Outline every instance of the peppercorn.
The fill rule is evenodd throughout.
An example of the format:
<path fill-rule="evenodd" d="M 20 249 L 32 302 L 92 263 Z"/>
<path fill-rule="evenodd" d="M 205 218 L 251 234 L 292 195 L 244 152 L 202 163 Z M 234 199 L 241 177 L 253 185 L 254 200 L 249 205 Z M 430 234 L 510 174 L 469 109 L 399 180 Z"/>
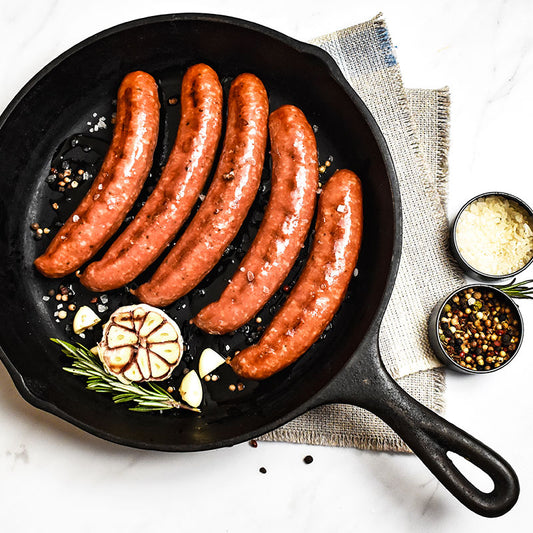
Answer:
<path fill-rule="evenodd" d="M 476 371 L 485 371 L 497 368 L 509 360 L 516 350 L 521 333 L 516 315 L 513 310 L 498 300 L 499 296 L 481 287 L 479 290 L 464 290 L 455 295 L 443 306 L 439 321 L 439 338 L 442 346 L 451 359 L 462 367 Z"/>

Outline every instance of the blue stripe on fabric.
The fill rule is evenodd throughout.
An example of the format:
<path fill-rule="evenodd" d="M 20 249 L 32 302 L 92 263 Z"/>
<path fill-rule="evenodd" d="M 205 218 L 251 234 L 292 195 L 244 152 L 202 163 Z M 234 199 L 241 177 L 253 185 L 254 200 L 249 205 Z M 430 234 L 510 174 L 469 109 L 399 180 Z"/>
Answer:
<path fill-rule="evenodd" d="M 376 30 L 380 47 L 384 54 L 383 56 L 385 63 L 387 67 L 392 67 L 396 65 L 397 61 L 392 48 L 390 36 L 389 32 L 386 26 L 382 25 L 376 25 Z"/>

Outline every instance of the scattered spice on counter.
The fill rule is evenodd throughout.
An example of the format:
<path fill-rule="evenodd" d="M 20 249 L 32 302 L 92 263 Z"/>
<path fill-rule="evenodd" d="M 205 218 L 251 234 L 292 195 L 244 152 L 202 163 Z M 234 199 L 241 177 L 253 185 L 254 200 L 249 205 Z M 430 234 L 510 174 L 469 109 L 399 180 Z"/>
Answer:
<path fill-rule="evenodd" d="M 533 255 L 533 220 L 526 210 L 516 202 L 502 196 L 492 195 L 474 201 L 463 211 L 457 223 L 456 230 L 456 237 L 458 250 L 464 259 L 470 266 L 484 274 L 495 275 L 510 274 L 517 271 L 527 263 Z"/>
<path fill-rule="evenodd" d="M 439 318 L 439 338 L 443 347 L 452 360 L 461 366 L 474 371 L 485 371 L 497 368 L 508 361 L 517 349 L 521 333 L 518 318 L 513 309 L 490 288 L 479 287 L 462 290 L 446 303 Z"/>

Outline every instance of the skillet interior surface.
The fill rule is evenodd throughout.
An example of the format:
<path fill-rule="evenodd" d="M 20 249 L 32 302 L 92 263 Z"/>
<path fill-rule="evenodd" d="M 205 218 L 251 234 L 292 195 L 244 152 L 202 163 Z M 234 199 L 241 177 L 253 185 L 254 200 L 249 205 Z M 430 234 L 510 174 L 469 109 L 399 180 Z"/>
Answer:
<path fill-rule="evenodd" d="M 270 430 L 302 411 L 302 405 L 324 388 L 354 354 L 368 330 L 380 318 L 384 296 L 392 283 L 394 258 L 399 245 L 394 174 L 383 140 L 365 107 L 348 85 L 331 59 L 322 51 L 256 25 L 230 18 L 205 15 L 168 15 L 135 21 L 103 32 L 74 47 L 42 70 L 19 94 L 0 118 L 0 201 L 1 293 L 3 304 L 0 309 L 2 358 L 21 393 L 30 403 L 55 414 L 100 437 L 131 446 L 172 451 L 192 451 L 234 444 Z M 71 375 L 61 369 L 70 362 L 48 338 L 55 337 L 72 341 L 81 341 L 69 329 L 73 313 L 64 321 L 56 319 L 57 300 L 43 300 L 50 289 L 57 290 L 60 284 L 69 285 L 74 293 L 70 300 L 78 305 L 88 304 L 95 295 L 84 289 L 74 275 L 58 281 L 40 277 L 31 263 L 44 250 L 55 231 L 37 241 L 29 226 L 34 222 L 52 228 L 70 214 L 89 187 L 90 179 L 64 194 L 46 180 L 51 168 L 67 162 L 75 173 L 79 167 L 95 175 L 111 136 L 111 119 L 118 86 L 125 73 L 140 69 L 151 73 L 159 83 L 162 103 L 160 136 L 152 173 L 132 214 L 137 210 L 157 180 L 173 142 L 179 119 L 179 105 L 169 105 L 169 99 L 178 97 L 182 77 L 188 66 L 203 61 L 217 70 L 226 94 L 232 79 L 243 71 L 258 74 L 268 90 L 271 110 L 288 103 L 299 106 L 316 130 L 320 161 L 332 160 L 323 182 L 338 168 L 350 168 L 361 176 L 364 190 L 364 236 L 358 267 L 359 274 L 351 282 L 346 299 L 326 333 L 296 364 L 265 382 L 246 382 L 242 392 L 230 392 L 227 385 L 239 381 L 227 367 L 220 371 L 221 380 L 205 384 L 202 414 L 179 411 L 161 413 L 136 413 L 112 402 L 109 396 L 85 390 L 85 379 Z M 217 266 L 195 290 L 167 309 L 181 327 L 187 347 L 186 355 L 167 384 L 178 387 L 184 367 L 195 368 L 201 351 L 208 346 L 228 356 L 255 340 L 288 294 L 281 289 L 259 315 L 263 322 L 253 321 L 234 334 L 218 337 L 205 334 L 187 322 L 205 305 L 216 298 L 242 258 L 258 228 L 269 195 L 270 159 L 267 153 L 261 188 L 241 231 Z M 136 301 L 125 289 L 107 293 L 101 308 L 102 323 L 116 307 Z M 286 284 L 291 287 L 304 264 L 310 238 Z M 99 327 L 82 341 L 88 348 L 98 341 Z M 108 128 L 89 131 L 101 117 L 105 117 Z M 57 212 L 50 206 L 56 200 L 61 207 Z M 147 280 L 153 267 L 138 280 Z"/>

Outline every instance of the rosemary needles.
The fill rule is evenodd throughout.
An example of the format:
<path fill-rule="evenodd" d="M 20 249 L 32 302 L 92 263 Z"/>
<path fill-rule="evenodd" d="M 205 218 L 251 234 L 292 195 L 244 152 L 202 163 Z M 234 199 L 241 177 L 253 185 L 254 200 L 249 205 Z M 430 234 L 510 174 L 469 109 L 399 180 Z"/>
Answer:
<path fill-rule="evenodd" d="M 160 411 L 174 409 L 185 409 L 190 411 L 199 412 L 199 409 L 190 407 L 174 399 L 164 388 L 147 381 L 145 386 L 134 383 L 121 382 L 118 378 L 107 373 L 100 362 L 89 349 L 79 344 L 76 346 L 56 338 L 50 339 L 60 346 L 63 353 L 73 360 L 72 366 L 62 368 L 66 371 L 73 374 L 87 377 L 87 389 L 97 392 L 112 394 L 112 398 L 115 403 L 124 403 L 131 402 L 135 404 L 130 410 L 139 412 Z"/>
<path fill-rule="evenodd" d="M 512 281 L 507 284 L 503 285 L 493 285 L 497 288 L 503 292 L 507 295 L 513 298 L 522 299 L 533 299 L 533 287 L 526 285 L 533 283 L 533 280 L 525 280 L 519 283 L 515 283 L 516 279 L 515 277 Z"/>

